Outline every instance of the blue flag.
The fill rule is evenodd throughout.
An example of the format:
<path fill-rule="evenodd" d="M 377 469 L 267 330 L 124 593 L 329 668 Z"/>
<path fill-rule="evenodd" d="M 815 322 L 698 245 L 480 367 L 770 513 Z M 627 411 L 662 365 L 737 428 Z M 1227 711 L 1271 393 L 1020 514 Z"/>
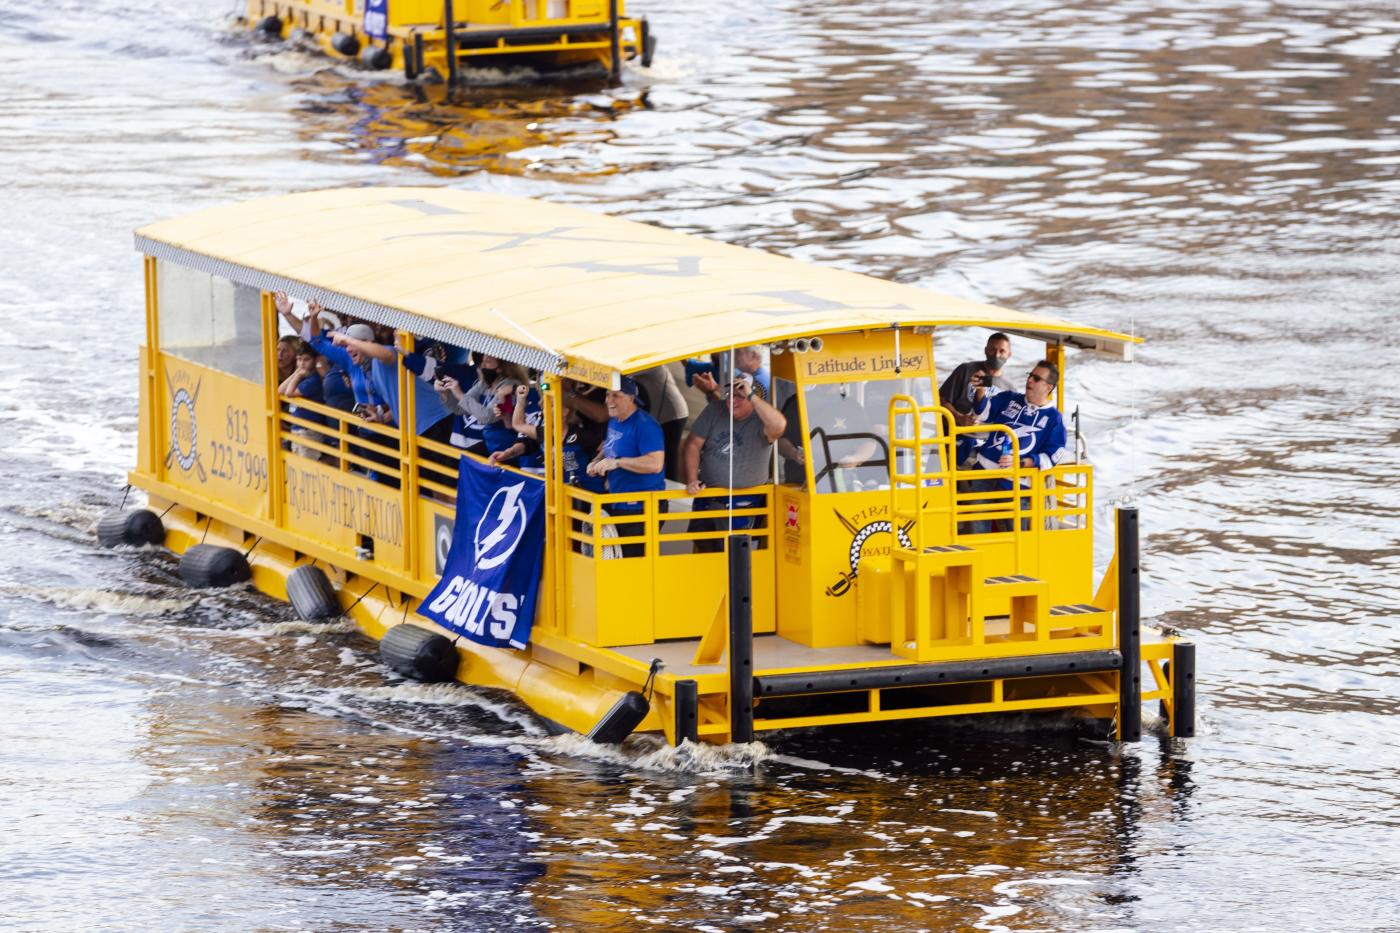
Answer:
<path fill-rule="evenodd" d="M 388 38 L 388 0 L 366 0 L 362 24 L 366 34 L 375 39 L 384 40 Z"/>
<path fill-rule="evenodd" d="M 463 456 L 460 463 L 457 497 L 457 517 L 452 540 L 439 583 L 419 606 L 417 613 L 480 644 L 496 647 L 526 648 L 535 616 L 542 565 L 545 521 L 543 481 L 487 466 Z"/>

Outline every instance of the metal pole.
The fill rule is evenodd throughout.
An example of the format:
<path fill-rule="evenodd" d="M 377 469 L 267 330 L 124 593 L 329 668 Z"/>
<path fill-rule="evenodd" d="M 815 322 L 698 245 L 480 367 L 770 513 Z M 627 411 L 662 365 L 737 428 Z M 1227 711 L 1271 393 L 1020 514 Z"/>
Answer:
<path fill-rule="evenodd" d="M 730 670 L 729 699 L 730 721 L 730 741 L 738 743 L 753 741 L 753 703 L 754 693 L 753 658 L 751 538 L 743 533 L 729 536 L 728 566 L 729 572 L 729 644 Z"/>
<path fill-rule="evenodd" d="M 458 75 L 455 34 L 455 19 L 452 0 L 444 0 L 444 23 L 449 87 L 455 87 Z"/>
<path fill-rule="evenodd" d="M 1117 513 L 1119 589 L 1118 632 L 1119 649 L 1122 659 L 1119 682 L 1119 741 L 1134 742 L 1141 740 L 1141 672 L 1140 621 L 1139 518 L 1137 508 L 1118 508 Z"/>
<path fill-rule="evenodd" d="M 1170 668 L 1173 696 L 1171 724 L 1171 734 L 1175 737 L 1193 737 L 1195 733 L 1195 645 L 1189 642 L 1174 642 Z"/>
<path fill-rule="evenodd" d="M 610 66 L 610 83 L 615 84 L 619 83 L 621 67 L 618 0 L 609 0 L 610 46 L 611 59 Z"/>

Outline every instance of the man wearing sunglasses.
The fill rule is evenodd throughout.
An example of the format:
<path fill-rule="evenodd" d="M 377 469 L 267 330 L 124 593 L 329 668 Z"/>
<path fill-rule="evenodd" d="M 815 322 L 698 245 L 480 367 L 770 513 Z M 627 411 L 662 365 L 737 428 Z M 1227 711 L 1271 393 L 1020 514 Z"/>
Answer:
<path fill-rule="evenodd" d="M 1019 452 L 1019 466 L 1028 469 L 1049 469 L 1062 461 L 1066 453 L 1066 437 L 1062 415 L 1050 401 L 1059 379 L 1058 367 L 1046 360 L 1041 360 L 1027 376 L 1024 393 L 1002 392 L 982 400 L 974 413 L 977 423 L 1006 425 L 1016 435 Z M 976 452 L 975 468 L 984 470 L 1005 469 L 1013 465 L 1010 441 L 1005 432 L 984 433 Z M 1010 480 L 977 480 L 974 489 L 978 491 L 1007 490 L 1012 488 Z M 987 522 L 976 522 L 974 532 L 992 531 Z M 1028 507 L 1028 500 L 1022 499 L 1022 508 Z"/>
<path fill-rule="evenodd" d="M 1020 463 L 1023 468 L 1048 469 L 1059 463 L 1065 455 L 1065 433 L 1062 414 L 1051 403 L 1051 397 L 1058 382 L 1059 374 L 1055 365 L 1042 359 L 1027 377 L 1024 393 L 1004 392 L 984 399 L 975 412 L 976 423 L 1005 425 L 1014 432 L 1018 440 Z M 1009 438 L 1002 432 L 990 432 L 984 435 L 977 451 L 977 467 L 983 469 L 1007 468 L 1012 465 Z"/>

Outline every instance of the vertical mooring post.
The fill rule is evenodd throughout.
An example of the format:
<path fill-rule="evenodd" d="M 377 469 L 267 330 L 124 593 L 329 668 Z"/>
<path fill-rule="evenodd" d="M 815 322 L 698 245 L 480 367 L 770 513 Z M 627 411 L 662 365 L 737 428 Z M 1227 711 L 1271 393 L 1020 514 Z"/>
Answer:
<path fill-rule="evenodd" d="M 611 85 L 619 84 L 621 65 L 618 0 L 609 0 L 610 48 L 610 68 L 609 75 Z"/>
<path fill-rule="evenodd" d="M 456 86 L 458 75 L 458 67 L 456 51 L 455 20 L 452 0 L 444 0 L 444 23 L 448 76 L 448 84 L 450 88 Z"/>
<path fill-rule="evenodd" d="M 1179 641 L 1172 644 L 1172 658 L 1170 665 L 1173 698 L 1171 724 L 1171 734 L 1175 737 L 1195 737 L 1195 644 Z"/>
<path fill-rule="evenodd" d="M 1119 741 L 1134 742 L 1141 740 L 1141 666 L 1139 536 L 1138 509 L 1130 507 L 1121 507 L 1117 510 L 1118 582 L 1119 609 L 1117 618 L 1119 650 L 1121 654 L 1119 720 Z"/>
<path fill-rule="evenodd" d="M 676 681 L 674 688 L 674 727 L 675 743 L 678 747 L 682 742 L 687 740 L 698 744 L 698 683 L 693 680 Z"/>
<path fill-rule="evenodd" d="M 729 603 L 729 637 L 730 677 L 729 692 L 730 742 L 751 742 L 753 738 L 753 657 L 751 539 L 748 535 L 736 534 L 728 537 Z"/>

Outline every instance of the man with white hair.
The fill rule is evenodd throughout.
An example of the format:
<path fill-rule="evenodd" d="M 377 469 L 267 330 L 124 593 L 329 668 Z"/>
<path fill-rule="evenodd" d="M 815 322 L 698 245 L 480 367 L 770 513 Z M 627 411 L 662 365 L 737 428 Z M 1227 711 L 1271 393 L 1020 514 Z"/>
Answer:
<path fill-rule="evenodd" d="M 755 392 L 752 377 L 742 371 L 731 382 L 721 401 L 711 402 L 696 420 L 682 450 L 683 474 L 696 511 L 729 509 L 731 497 L 698 497 L 705 488 L 746 488 L 764 485 L 770 481 L 773 445 L 784 433 L 788 421 L 781 413 Z M 742 530 L 758 526 L 753 515 L 727 519 L 692 519 L 689 531 Z M 732 496 L 733 509 L 759 508 L 765 499 L 761 494 Z M 720 539 L 702 539 L 695 542 L 695 552 L 712 552 L 724 549 Z"/>

